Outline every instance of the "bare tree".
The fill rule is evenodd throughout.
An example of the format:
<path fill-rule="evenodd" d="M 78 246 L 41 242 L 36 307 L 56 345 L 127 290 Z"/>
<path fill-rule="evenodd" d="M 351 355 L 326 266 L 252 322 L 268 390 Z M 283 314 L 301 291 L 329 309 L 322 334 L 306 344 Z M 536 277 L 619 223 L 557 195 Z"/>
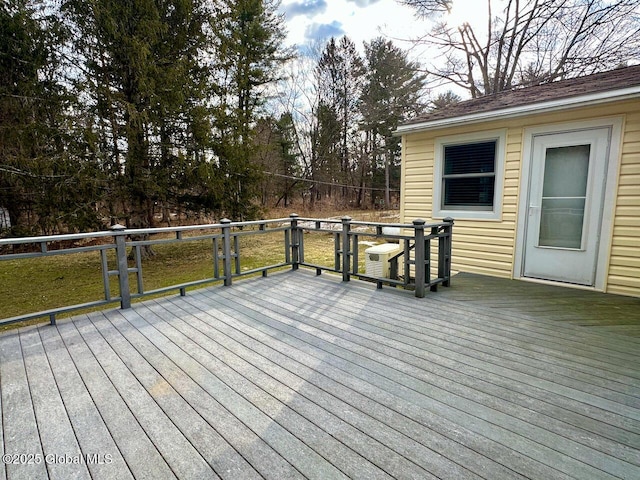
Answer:
<path fill-rule="evenodd" d="M 447 23 L 446 15 L 457 0 L 399 0 L 399 2 L 414 7 L 418 16 L 435 18 L 437 22 L 429 34 L 415 41 L 437 47 L 445 61 L 427 67 L 428 73 L 468 90 L 473 98 L 494 93 L 523 84 L 534 84 L 585 75 L 614 68 L 640 59 L 640 0 L 487 0 L 487 17 L 476 22 L 455 26 Z"/>
<path fill-rule="evenodd" d="M 357 104 L 362 88 L 363 63 L 354 42 L 346 36 L 339 39 L 331 38 L 326 44 L 319 59 L 316 69 L 318 82 L 319 104 L 318 114 L 319 126 L 319 141 L 317 145 L 320 150 L 320 156 L 324 157 L 327 177 L 329 181 L 345 185 L 349 182 L 353 172 L 354 162 L 352 156 L 353 138 L 358 136 L 358 113 Z M 340 198 L 344 202 L 349 192 L 347 188 L 342 186 Z M 329 195 L 333 194 L 329 189 Z"/>
<path fill-rule="evenodd" d="M 301 51 L 297 57 L 288 62 L 271 101 L 269 111 L 275 116 L 290 115 L 294 124 L 296 134 L 294 140 L 293 150 L 297 158 L 302 177 L 304 177 L 306 185 L 302 196 L 303 204 L 308 198 L 312 206 L 315 200 L 314 193 L 318 191 L 319 182 L 323 181 L 321 168 L 317 145 L 319 132 L 318 119 L 320 96 L 316 68 L 325 44 L 319 42 L 306 45 Z"/>
<path fill-rule="evenodd" d="M 416 9 L 417 15 L 421 17 L 428 17 L 432 15 L 446 12 L 450 12 L 452 4 L 452 0 L 397 0 L 402 4 L 410 6 Z"/>

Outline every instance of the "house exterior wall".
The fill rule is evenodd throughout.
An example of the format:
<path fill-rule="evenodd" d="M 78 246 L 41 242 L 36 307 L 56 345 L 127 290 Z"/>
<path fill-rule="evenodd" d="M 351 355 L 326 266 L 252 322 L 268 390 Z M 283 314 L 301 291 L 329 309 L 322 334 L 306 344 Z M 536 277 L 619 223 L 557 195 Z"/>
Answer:
<path fill-rule="evenodd" d="M 607 292 L 640 296 L 640 102 L 635 102 L 626 117 L 624 132 L 614 220 L 613 235 L 607 282 Z"/>
<path fill-rule="evenodd" d="M 402 139 L 401 220 L 408 223 L 417 218 L 433 221 L 442 220 L 433 216 L 433 207 L 435 138 L 507 128 L 506 140 L 502 213 L 500 220 L 473 220 L 455 219 L 452 266 L 454 270 L 471 272 L 509 278 L 514 276 L 514 268 L 522 160 L 526 128 L 608 117 L 623 117 L 623 144 L 620 150 L 620 166 L 612 232 L 603 235 L 612 235 L 610 256 L 606 262 L 608 270 L 605 285 L 606 292 L 640 296 L 640 99 L 593 107 L 473 124 L 405 134 Z"/>

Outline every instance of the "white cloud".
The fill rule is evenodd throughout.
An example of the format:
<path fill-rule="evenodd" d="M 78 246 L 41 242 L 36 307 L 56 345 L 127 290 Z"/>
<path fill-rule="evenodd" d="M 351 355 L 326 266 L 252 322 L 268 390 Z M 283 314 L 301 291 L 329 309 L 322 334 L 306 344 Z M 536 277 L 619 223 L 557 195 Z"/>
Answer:
<path fill-rule="evenodd" d="M 291 19 L 297 16 L 306 16 L 311 18 L 326 11 L 327 7 L 327 0 L 302 0 L 304 1 L 295 2 L 284 5 L 281 6 L 281 10 L 285 13 L 287 19 Z"/>
<path fill-rule="evenodd" d="M 358 6 L 362 8 L 372 5 L 379 2 L 381 0 L 345 0 L 349 3 L 354 3 Z"/>
<path fill-rule="evenodd" d="M 305 31 L 305 40 L 317 41 L 329 39 L 331 37 L 340 37 L 346 34 L 341 22 L 334 21 L 330 23 L 314 23 L 308 26 Z"/>
<path fill-rule="evenodd" d="M 281 5 L 280 10 L 286 13 L 290 9 L 296 16 L 287 16 L 288 44 L 300 46 L 310 42 L 326 40 L 332 36 L 337 37 L 347 35 L 360 50 L 364 41 L 369 42 L 374 38 L 382 35 L 397 40 L 419 35 L 424 32 L 425 24 L 416 20 L 414 16 L 414 10 L 393 0 L 326 0 L 326 9 L 321 9 L 320 5 L 324 0 L 300 0 Z M 319 7 L 314 11 L 313 6 Z"/>

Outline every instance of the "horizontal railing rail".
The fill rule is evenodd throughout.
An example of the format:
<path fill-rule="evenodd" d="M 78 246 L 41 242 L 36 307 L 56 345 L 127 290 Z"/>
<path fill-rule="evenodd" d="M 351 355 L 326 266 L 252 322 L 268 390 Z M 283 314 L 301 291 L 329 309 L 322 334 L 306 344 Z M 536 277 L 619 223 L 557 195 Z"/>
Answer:
<path fill-rule="evenodd" d="M 430 224 L 419 219 L 410 224 L 354 221 L 348 216 L 341 219 L 322 220 L 305 218 L 298 219 L 298 224 L 301 231 L 330 233 L 334 235 L 334 265 L 319 265 L 306 261 L 304 250 L 304 235 L 300 235 L 300 265 L 315 269 L 318 275 L 325 271 L 341 273 L 344 281 L 349 281 L 351 277 L 376 282 L 378 288 L 382 288 L 383 284 L 415 289 L 416 297 L 424 297 L 426 288 L 436 292 L 439 284 L 449 287 L 451 274 L 451 243 L 453 219 L 447 217 L 443 222 Z M 396 242 L 401 246 L 400 252 L 389 258 L 391 274 L 387 277 L 374 276 L 361 272 L 359 263 L 360 241 L 361 237 Z M 432 240 L 437 240 L 437 264 L 435 277 L 432 263 Z M 398 272 L 398 264 L 402 256 L 402 276 Z"/>
<path fill-rule="evenodd" d="M 436 291 L 438 285 L 450 286 L 452 221 L 448 219 L 439 223 L 427 224 L 421 219 L 409 224 L 397 224 L 354 221 L 349 217 L 338 219 L 300 218 L 296 213 L 287 218 L 242 222 L 232 222 L 226 219 L 217 224 L 140 229 L 128 229 L 119 225 L 112 226 L 109 231 L 77 234 L 0 239 L 0 272 L 4 261 L 95 252 L 99 255 L 100 275 L 103 293 L 102 297 L 85 302 L 0 319 L 0 325 L 46 317 L 54 324 L 57 316 L 83 309 L 100 307 L 119 302 L 122 309 L 130 308 L 132 300 L 176 291 L 185 296 L 187 289 L 217 282 L 230 286 L 235 278 L 259 274 L 266 276 L 268 272 L 289 267 L 294 270 L 300 267 L 315 269 L 317 275 L 327 271 L 341 274 L 344 281 L 349 281 L 351 277 L 376 282 L 378 289 L 384 284 L 414 289 L 416 297 L 424 297 L 426 288 Z M 179 244 L 187 242 L 211 242 L 211 273 L 203 278 L 151 289 L 145 287 L 143 250 L 154 245 Z M 281 261 L 243 270 L 241 238 L 256 237 L 267 234 L 282 234 Z M 389 276 L 375 276 L 362 271 L 359 257 L 361 238 L 398 242 L 400 251 L 389 258 Z M 330 266 L 307 261 L 305 253 L 305 234 L 314 232 L 333 236 L 333 262 Z M 117 278 L 117 295 L 112 293 L 111 278 Z M 437 271 L 432 265 L 432 249 L 437 253 Z M 80 245 L 85 241 L 91 241 L 92 245 Z M 437 247 L 432 247 L 432 241 L 437 241 Z"/>

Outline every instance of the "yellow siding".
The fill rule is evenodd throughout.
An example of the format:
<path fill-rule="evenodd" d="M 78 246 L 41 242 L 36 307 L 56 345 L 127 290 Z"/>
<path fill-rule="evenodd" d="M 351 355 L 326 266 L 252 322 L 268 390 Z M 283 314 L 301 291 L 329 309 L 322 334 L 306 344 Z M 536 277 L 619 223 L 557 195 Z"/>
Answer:
<path fill-rule="evenodd" d="M 452 256 L 452 269 L 458 271 L 466 271 L 510 278 L 512 270 L 520 171 L 520 155 L 523 129 L 514 127 L 507 132 L 504 180 L 503 215 L 501 221 L 480 221 L 456 220 Z M 409 222 L 416 218 L 423 218 L 429 221 L 440 221 L 432 218 L 433 168 L 435 137 L 463 133 L 468 133 L 473 130 L 452 129 L 435 134 L 415 134 L 404 137 L 405 145 L 403 160 L 403 179 L 401 215 L 404 221 Z M 491 127 L 483 128 L 475 128 L 479 131 L 491 129 Z M 416 179 L 412 178 L 414 172 L 420 172 Z"/>
<path fill-rule="evenodd" d="M 618 226 L 624 226 L 629 227 L 640 226 L 640 217 L 634 217 L 633 214 L 634 207 L 620 207 L 616 209 L 617 215 L 616 222 Z M 637 210 L 637 208 L 634 209 Z"/>
<path fill-rule="evenodd" d="M 606 288 L 607 292 L 640 296 L 640 102 L 636 100 L 561 112 L 533 115 L 524 118 L 496 121 L 408 134 L 403 137 L 401 217 L 404 222 L 410 222 L 417 217 L 430 221 L 440 221 L 432 218 L 433 177 L 435 139 L 439 137 L 507 128 L 507 141 L 505 154 L 502 216 L 500 220 L 486 221 L 456 220 L 454 230 L 452 268 L 457 271 L 465 271 L 503 277 L 512 277 L 514 261 L 521 174 L 521 163 L 525 128 L 546 125 L 614 116 L 625 117 L 614 220 Z"/>
<path fill-rule="evenodd" d="M 640 268 L 640 257 L 636 256 L 625 257 L 615 256 L 611 256 L 611 264 L 610 272 L 613 274 L 619 273 L 619 268 Z"/>
<path fill-rule="evenodd" d="M 620 167 L 619 185 L 615 213 L 611 255 L 607 283 L 607 292 L 640 296 L 640 109 L 637 104 L 626 116 Z"/>
<path fill-rule="evenodd" d="M 611 251 L 611 260 L 612 264 L 625 265 L 629 262 L 635 262 L 636 259 L 640 259 L 640 249 L 637 248 L 637 246 L 625 246 L 624 244 L 618 243 L 617 245 L 613 245 Z"/>

